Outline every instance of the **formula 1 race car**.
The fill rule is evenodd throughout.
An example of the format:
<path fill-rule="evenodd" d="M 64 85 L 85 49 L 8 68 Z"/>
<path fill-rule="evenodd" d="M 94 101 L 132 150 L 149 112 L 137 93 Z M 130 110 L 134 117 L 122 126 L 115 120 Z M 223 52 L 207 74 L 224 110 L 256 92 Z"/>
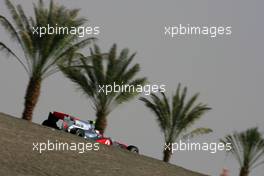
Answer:
<path fill-rule="evenodd" d="M 62 120 L 62 124 L 60 129 L 66 131 L 70 133 L 77 134 L 75 133 L 79 130 L 86 130 L 93 129 L 95 128 L 94 123 L 94 121 L 88 120 L 89 121 L 80 120 L 80 119 L 69 115 L 64 113 L 58 112 L 52 112 L 54 113 L 50 113 L 49 116 L 53 116 L 51 117 L 57 119 L 57 121 Z"/>
<path fill-rule="evenodd" d="M 99 131 L 95 129 L 95 122 L 91 120 L 85 121 L 67 114 L 59 112 L 52 112 L 54 113 L 49 113 L 49 115 L 48 119 L 43 122 L 42 125 L 48 126 L 56 129 L 60 129 L 70 133 L 75 134 L 78 136 L 82 137 L 85 139 L 90 139 L 94 140 L 99 143 L 111 146 L 115 146 L 124 149 L 126 149 L 134 153 L 139 153 L 139 149 L 136 146 L 123 144 L 119 142 L 115 141 L 112 141 L 112 139 L 108 137 L 103 136 Z M 61 127 L 60 128 L 56 125 L 58 121 L 62 121 Z"/>

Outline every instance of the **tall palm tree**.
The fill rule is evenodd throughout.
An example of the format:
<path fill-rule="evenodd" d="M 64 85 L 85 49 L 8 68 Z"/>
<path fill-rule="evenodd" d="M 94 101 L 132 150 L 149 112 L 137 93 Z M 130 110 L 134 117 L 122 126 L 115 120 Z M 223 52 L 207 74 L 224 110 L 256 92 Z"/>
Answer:
<path fill-rule="evenodd" d="M 233 134 L 227 135 L 223 140 L 222 138 L 222 142 L 231 144 L 231 149 L 230 151 L 239 163 L 240 167 L 240 171 L 239 176 L 248 176 L 250 172 L 251 171 L 258 166 L 259 166 L 264 163 L 264 139 L 262 135 L 258 130 L 258 128 L 252 128 L 243 132 L 237 133 L 239 132 L 234 132 Z"/>
<path fill-rule="evenodd" d="M 89 97 L 91 101 L 96 112 L 96 128 L 103 134 L 107 126 L 107 117 L 112 110 L 122 103 L 126 102 L 134 98 L 139 92 L 132 90 L 128 90 L 122 91 L 121 88 L 128 85 L 134 87 L 138 86 L 142 86 L 146 83 L 146 78 L 135 78 L 136 74 L 140 71 L 140 67 L 138 63 L 130 67 L 130 65 L 134 58 L 136 53 L 129 55 L 129 50 L 124 48 L 118 56 L 117 52 L 117 48 L 115 43 L 110 50 L 108 54 L 102 53 L 96 44 L 93 49 L 90 50 L 90 56 L 86 58 L 81 58 L 81 65 L 77 66 L 61 66 L 61 70 L 69 79 L 73 81 L 82 92 Z M 100 89 L 104 86 L 112 87 L 113 90 L 115 85 L 119 87 L 116 91 L 105 92 L 107 88 Z"/>
<path fill-rule="evenodd" d="M 172 154 L 171 148 L 166 146 L 169 146 L 176 141 L 180 139 L 186 138 L 193 137 L 197 135 L 208 133 L 213 130 L 206 128 L 199 128 L 195 129 L 189 133 L 186 133 L 187 130 L 191 125 L 202 117 L 202 115 L 211 109 L 207 105 L 199 103 L 200 104 L 194 105 L 197 99 L 199 94 L 196 94 L 186 101 L 187 88 L 185 87 L 182 92 L 180 83 L 177 88 L 176 93 L 172 99 L 171 105 L 169 104 L 169 100 L 163 92 L 160 93 L 161 97 L 158 96 L 153 93 L 151 95 L 151 101 L 143 97 L 140 97 L 140 100 L 144 102 L 147 107 L 156 115 L 158 123 L 161 129 L 164 134 L 165 142 L 163 153 L 163 162 L 169 162 Z"/>
<path fill-rule="evenodd" d="M 40 94 L 41 84 L 44 79 L 53 74 L 59 70 L 57 65 L 63 62 L 76 51 L 89 44 L 92 40 L 92 38 L 86 38 L 80 41 L 77 35 L 67 33 L 58 35 L 54 34 L 45 34 L 41 36 L 34 33 L 33 29 L 37 29 L 37 27 L 46 27 L 49 25 L 52 27 L 60 26 L 65 27 L 78 27 L 85 23 L 86 19 L 78 17 L 78 9 L 69 10 L 63 6 L 55 5 L 52 0 L 50 2 L 49 8 L 45 8 L 42 0 L 39 0 L 38 5 L 34 4 L 34 17 L 27 17 L 21 5 L 14 6 L 9 0 L 5 0 L 7 7 L 13 19 L 10 21 L 4 16 L 0 15 L 0 22 L 10 36 L 20 47 L 24 54 L 20 56 L 15 53 L 15 51 L 10 49 L 7 45 L 0 41 L 0 49 L 13 56 L 23 66 L 29 77 L 28 85 L 26 90 L 24 108 L 22 118 L 31 121 L 32 119 L 33 111 L 37 103 Z"/>

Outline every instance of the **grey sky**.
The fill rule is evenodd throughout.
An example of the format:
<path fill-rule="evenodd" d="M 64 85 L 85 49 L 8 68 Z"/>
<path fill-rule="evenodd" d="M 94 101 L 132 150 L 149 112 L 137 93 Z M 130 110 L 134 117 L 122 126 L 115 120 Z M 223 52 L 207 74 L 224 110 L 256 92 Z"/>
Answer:
<path fill-rule="evenodd" d="M 130 1 L 118 0 L 114 1 L 62 0 L 56 0 L 70 8 L 81 8 L 81 15 L 87 17 L 92 25 L 98 25 L 101 29 L 98 43 L 106 52 L 113 43 L 118 43 L 119 50 L 127 46 L 132 52 L 137 51 L 135 62 L 140 63 L 142 68 L 141 75 L 147 76 L 152 83 L 165 84 L 167 92 L 170 96 L 179 82 L 189 87 L 189 95 L 200 91 L 200 101 L 207 103 L 214 109 L 203 117 L 195 126 L 209 127 L 215 130 L 213 134 L 201 137 L 194 141 L 202 142 L 217 141 L 221 137 L 236 130 L 240 131 L 257 125 L 264 131 L 263 103 L 264 97 L 264 82 L 263 77 L 264 73 L 263 44 L 264 34 L 263 11 L 264 1 L 256 0 L 224 0 L 220 1 L 214 0 L 202 0 L 198 1 L 184 0 L 179 1 L 173 0 L 159 1 L 150 3 L 138 0 Z M 136 98 L 135 100 L 121 106 L 110 114 L 107 135 L 124 142 L 138 145 L 142 154 L 160 159 L 161 157 L 163 139 L 154 117 Z M 41 96 L 34 114 L 34 121 L 40 123 L 47 117 L 49 111 L 62 111 L 86 119 L 95 119 L 94 112 L 85 96 L 79 93 L 71 82 L 59 73 L 43 81 Z M 6 60 L 6 55 L 0 52 L 0 111 L 20 117 L 23 109 L 24 95 L 28 79 L 22 67 L 11 57 Z M 225 157 L 225 153 L 212 154 L 205 152 L 179 152 L 174 154 L 171 162 L 180 166 L 212 175 L 219 175 L 222 167 L 228 167 L 231 171 L 231 175 L 238 175 L 238 164 L 230 157 Z M 213 39 L 199 36 L 185 37 L 171 39 L 164 36 L 164 25 L 178 25 L 179 24 L 218 26 L 232 26 L 232 35 Z M 21 54 L 14 43 L 10 41 L 4 30 L 0 27 L 0 41 L 4 41 L 19 54 Z M 17 0 L 13 2 L 22 4 L 28 13 L 32 15 L 32 1 Z M 4 0 L 0 0 L 0 14 L 10 17 L 4 4 Z M 264 167 L 260 167 L 252 172 L 252 176 L 262 176 Z"/>

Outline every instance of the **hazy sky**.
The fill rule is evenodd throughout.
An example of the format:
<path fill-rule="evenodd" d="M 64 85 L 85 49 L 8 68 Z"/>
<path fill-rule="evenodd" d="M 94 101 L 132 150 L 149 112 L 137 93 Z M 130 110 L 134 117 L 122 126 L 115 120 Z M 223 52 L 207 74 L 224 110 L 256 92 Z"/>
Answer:
<path fill-rule="evenodd" d="M 63 4 L 70 8 L 81 8 L 81 15 L 87 17 L 90 22 L 86 24 L 100 26 L 101 31 L 98 44 L 106 52 L 113 43 L 117 43 L 120 49 L 127 47 L 133 52 L 138 52 L 134 61 L 140 63 L 142 70 L 139 74 L 147 76 L 152 83 L 165 84 L 168 95 L 172 94 L 179 82 L 189 87 L 189 95 L 197 92 L 201 93 L 199 100 L 210 105 L 214 109 L 204 116 L 194 127 L 208 127 L 214 130 L 213 134 L 200 137 L 194 141 L 205 142 L 218 142 L 218 139 L 235 130 L 241 131 L 254 126 L 259 126 L 264 131 L 263 103 L 264 97 L 264 83 L 263 34 L 264 28 L 263 15 L 264 1 L 256 0 L 224 0 L 220 1 L 214 0 L 202 0 L 198 1 L 186 0 L 168 0 L 149 3 L 145 1 L 137 0 L 130 1 L 122 0 L 111 1 L 67 0 L 57 0 L 58 3 Z M 121 106 L 110 114 L 106 135 L 123 142 L 138 145 L 141 153 L 158 159 L 162 157 L 163 137 L 153 115 L 139 100 L 135 100 Z M 62 111 L 84 119 L 94 119 L 95 115 L 87 98 L 77 91 L 73 84 L 60 73 L 59 73 L 43 81 L 40 100 L 35 111 L 33 121 L 39 123 L 46 119 L 49 111 Z M 22 67 L 12 58 L 0 52 L 0 111 L 20 117 L 23 109 L 24 96 L 28 78 Z M 209 152 L 178 152 L 173 155 L 171 162 L 189 169 L 216 176 L 220 174 L 221 168 L 226 167 L 231 170 L 231 175 L 238 175 L 238 164 L 230 157 L 226 157 L 225 153 L 210 154 Z M 219 26 L 232 26 L 232 35 L 213 39 L 203 36 L 191 36 L 172 39 L 164 36 L 164 26 L 180 24 Z M 0 27 L 0 41 L 4 42 L 13 49 L 17 54 L 21 54 L 21 50 L 9 39 L 2 27 Z M 13 2 L 22 4 L 27 14 L 32 14 L 32 1 L 13 0 Z M 0 14 L 10 17 L 3 0 L 0 0 Z M 260 167 L 252 172 L 251 176 L 263 176 L 264 167 Z"/>

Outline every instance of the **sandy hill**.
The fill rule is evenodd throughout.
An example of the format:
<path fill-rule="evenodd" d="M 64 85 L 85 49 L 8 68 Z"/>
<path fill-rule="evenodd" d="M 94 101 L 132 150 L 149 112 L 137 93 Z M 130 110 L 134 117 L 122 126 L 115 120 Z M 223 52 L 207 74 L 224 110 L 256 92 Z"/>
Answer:
<path fill-rule="evenodd" d="M 76 151 L 46 151 L 40 154 L 37 150 L 33 150 L 33 143 L 40 142 L 54 141 L 65 142 L 69 144 L 73 142 L 76 143 L 90 142 L 71 134 L 32 123 L 0 113 L 0 175 L 11 176 L 203 176 L 202 174 L 196 173 L 171 164 L 167 164 L 159 160 L 144 156 L 131 153 L 118 148 L 100 145 L 100 151 L 88 151 L 81 154 Z"/>

